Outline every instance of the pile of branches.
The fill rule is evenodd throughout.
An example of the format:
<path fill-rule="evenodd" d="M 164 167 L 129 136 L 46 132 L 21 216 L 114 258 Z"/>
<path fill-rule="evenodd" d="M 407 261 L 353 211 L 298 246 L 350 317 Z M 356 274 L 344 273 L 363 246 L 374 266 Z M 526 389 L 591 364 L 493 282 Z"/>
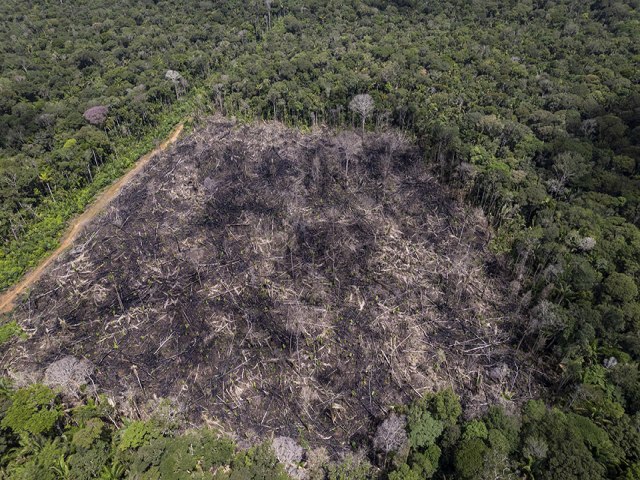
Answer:
<path fill-rule="evenodd" d="M 373 423 L 388 413 L 390 406 L 451 385 L 471 408 L 499 400 L 527 398 L 536 382 L 510 346 L 509 326 L 518 320 L 517 307 L 510 299 L 507 279 L 491 267 L 497 260 L 488 252 L 489 230 L 481 213 L 458 202 L 434 179 L 416 146 L 396 131 L 375 134 L 337 133 L 320 128 L 306 135 L 274 122 L 241 126 L 216 117 L 153 162 L 88 229 L 73 250 L 55 266 L 22 303 L 15 315 L 31 337 L 17 346 L 3 366 L 12 372 L 41 370 L 65 355 L 89 359 L 95 367 L 91 382 L 139 412 L 140 401 L 152 395 L 171 398 L 193 417 L 215 418 L 227 431 L 294 436 L 339 448 L 370 433 Z"/>

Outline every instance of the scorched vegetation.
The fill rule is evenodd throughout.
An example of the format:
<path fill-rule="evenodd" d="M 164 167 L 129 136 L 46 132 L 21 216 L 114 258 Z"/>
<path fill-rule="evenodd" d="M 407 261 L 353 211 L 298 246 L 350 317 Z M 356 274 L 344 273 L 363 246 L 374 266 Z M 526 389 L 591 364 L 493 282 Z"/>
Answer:
<path fill-rule="evenodd" d="M 480 210 L 464 206 L 433 178 L 418 149 L 402 133 L 333 132 L 323 128 L 306 135 L 273 122 L 242 127 L 219 117 L 153 161 L 20 304 L 16 316 L 30 337 L 5 358 L 5 366 L 19 377 L 37 378 L 46 367 L 66 355 L 87 358 L 96 367 L 92 379 L 99 389 L 119 398 L 123 408 L 133 408 L 152 395 L 173 399 L 193 417 L 214 416 L 231 432 L 287 435 L 339 449 L 367 437 L 374 422 L 386 416 L 392 406 L 449 385 L 457 389 L 471 410 L 508 399 L 523 400 L 536 391 L 533 367 L 524 365 L 509 345 L 509 327 L 520 314 L 495 257 L 486 249 L 491 234 Z"/>

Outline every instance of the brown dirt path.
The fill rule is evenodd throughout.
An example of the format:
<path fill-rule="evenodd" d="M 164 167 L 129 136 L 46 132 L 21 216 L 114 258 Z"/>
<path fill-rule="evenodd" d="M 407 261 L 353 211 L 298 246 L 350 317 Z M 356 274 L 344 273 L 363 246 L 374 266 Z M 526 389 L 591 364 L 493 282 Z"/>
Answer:
<path fill-rule="evenodd" d="M 72 220 L 60 242 L 59 246 L 52 252 L 34 269 L 30 271 L 15 285 L 0 296 L 0 313 L 7 313 L 13 309 L 16 298 L 38 280 L 50 264 L 60 257 L 65 250 L 77 239 L 83 228 L 100 213 L 119 193 L 146 165 L 155 155 L 163 151 L 176 141 L 184 128 L 184 123 L 179 123 L 170 135 L 160 145 L 150 152 L 139 158 L 134 167 L 100 194 L 90 206 L 81 214 Z"/>

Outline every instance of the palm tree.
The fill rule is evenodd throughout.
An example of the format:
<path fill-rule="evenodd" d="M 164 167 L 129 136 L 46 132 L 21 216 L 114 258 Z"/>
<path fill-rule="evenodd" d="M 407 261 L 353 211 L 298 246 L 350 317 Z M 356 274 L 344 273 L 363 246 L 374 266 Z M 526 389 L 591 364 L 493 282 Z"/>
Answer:
<path fill-rule="evenodd" d="M 40 172 L 38 177 L 41 182 L 45 184 L 50 194 L 50 195 L 54 202 L 56 201 L 54 196 L 53 195 L 50 183 L 52 179 L 50 169 L 46 167 Z"/>

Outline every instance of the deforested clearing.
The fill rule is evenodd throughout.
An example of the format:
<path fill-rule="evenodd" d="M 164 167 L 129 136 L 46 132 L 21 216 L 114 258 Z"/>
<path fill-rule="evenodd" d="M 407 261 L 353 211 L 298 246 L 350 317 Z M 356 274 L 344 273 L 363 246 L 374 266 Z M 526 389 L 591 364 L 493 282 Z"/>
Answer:
<path fill-rule="evenodd" d="M 217 116 L 153 161 L 140 174 L 20 302 L 14 316 L 30 336 L 2 356 L 3 368 L 16 378 L 40 379 L 49 365 L 70 355 L 93 363 L 92 385 L 111 396 L 124 409 L 145 416 L 144 406 L 153 396 L 168 398 L 194 421 L 204 416 L 228 431 L 250 436 L 286 435 L 339 448 L 370 433 L 374 422 L 386 416 L 395 404 L 405 403 L 423 393 L 452 385 L 472 411 L 497 401 L 517 401 L 535 393 L 537 383 L 529 360 L 516 353 L 509 332 L 518 319 L 519 307 L 494 256 L 489 251 L 490 231 L 481 211 L 463 205 L 434 179 L 418 148 L 399 132 L 338 132 L 317 128 L 307 135 L 274 122 L 243 126 Z"/>

